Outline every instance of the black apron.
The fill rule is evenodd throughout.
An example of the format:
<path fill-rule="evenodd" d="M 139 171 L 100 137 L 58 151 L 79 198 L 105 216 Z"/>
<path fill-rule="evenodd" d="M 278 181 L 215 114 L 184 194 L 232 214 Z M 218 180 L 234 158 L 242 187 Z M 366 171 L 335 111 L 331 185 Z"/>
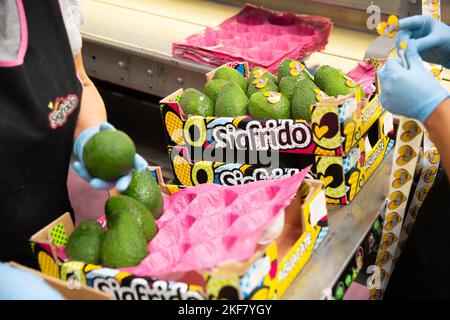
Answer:
<path fill-rule="evenodd" d="M 49 1 L 23 0 L 23 4 L 28 32 L 28 44 L 23 64 L 12 67 L 0 67 L 0 261 L 13 260 L 31 266 L 35 265 L 28 238 L 66 211 L 72 212 L 66 184 L 70 160 L 74 131 L 80 107 L 82 86 L 76 74 L 73 58 L 60 7 L 57 0 Z"/>
<path fill-rule="evenodd" d="M 385 293 L 384 299 L 388 300 L 403 299 L 450 299 L 450 186 L 444 170 L 440 169 L 435 182 L 418 214 L 416 222 L 413 227 L 409 238 L 395 268 Z"/>

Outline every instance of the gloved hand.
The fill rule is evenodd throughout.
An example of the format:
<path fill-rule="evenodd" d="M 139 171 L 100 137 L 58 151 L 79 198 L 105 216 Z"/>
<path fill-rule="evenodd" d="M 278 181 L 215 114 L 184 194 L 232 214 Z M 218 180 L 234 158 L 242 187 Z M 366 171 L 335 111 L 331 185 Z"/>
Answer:
<path fill-rule="evenodd" d="M 422 59 L 428 62 L 442 65 L 448 69 L 450 66 L 450 27 L 444 23 L 438 21 L 432 17 L 427 15 L 423 15 L 419 16 L 414 16 L 399 20 L 399 24 L 397 46 L 399 48 L 402 41 L 407 41 L 411 39 L 415 39 L 417 44 L 418 50 Z"/>
<path fill-rule="evenodd" d="M 425 122 L 434 109 L 440 105 L 442 101 L 449 97 L 449 93 L 439 83 L 431 72 L 426 69 L 418 51 L 417 45 L 415 40 L 409 40 L 405 54 L 410 69 L 405 68 L 401 58 L 390 60 L 378 71 L 378 76 L 380 80 L 381 89 L 381 93 L 379 98 L 382 105 L 387 109 L 393 113 L 399 114 Z"/>
<path fill-rule="evenodd" d="M 102 179 L 91 176 L 86 167 L 83 160 L 83 153 L 84 147 L 88 140 L 95 134 L 100 131 L 109 130 L 116 130 L 110 123 L 104 123 L 99 126 L 87 128 L 77 138 L 74 145 L 73 151 L 78 160 L 73 163 L 73 167 L 76 173 L 86 181 L 94 188 L 108 190 L 115 186 L 120 192 L 126 190 L 130 183 L 131 179 L 131 173 L 119 178 L 116 182 L 106 181 Z M 148 168 L 148 163 L 143 157 L 138 154 L 135 154 L 134 163 L 135 170 L 141 171 Z"/>
<path fill-rule="evenodd" d="M 0 300 L 64 300 L 63 296 L 40 277 L 39 277 L 32 273 L 21 270 L 7 264 L 0 263 Z"/>

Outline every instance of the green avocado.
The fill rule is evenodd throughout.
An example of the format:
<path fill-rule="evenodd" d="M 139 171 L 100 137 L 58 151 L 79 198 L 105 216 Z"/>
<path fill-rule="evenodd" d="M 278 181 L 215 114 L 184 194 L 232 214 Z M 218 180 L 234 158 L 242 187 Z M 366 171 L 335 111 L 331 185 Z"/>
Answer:
<path fill-rule="evenodd" d="M 247 87 L 248 85 L 246 79 L 239 72 L 232 68 L 227 66 L 225 66 L 216 70 L 213 79 L 220 79 L 234 82 L 238 85 L 239 85 L 242 91 L 245 92 L 247 91 Z"/>
<path fill-rule="evenodd" d="M 183 111 L 187 115 L 194 115 L 201 116 L 205 117 L 214 115 L 214 105 L 210 98 L 206 95 L 195 89 L 191 88 L 185 90 L 181 96 L 180 101 L 180 105 Z"/>
<path fill-rule="evenodd" d="M 236 83 L 232 82 L 227 82 L 222 88 L 218 95 L 215 108 L 215 115 L 218 117 L 232 117 L 243 116 L 248 114 L 248 107 L 249 101 L 246 95 Z"/>
<path fill-rule="evenodd" d="M 249 113 L 252 118 L 263 120 L 276 119 L 291 119 L 291 114 L 290 103 L 288 99 L 278 92 L 269 91 L 271 92 L 258 92 L 252 95 L 250 99 L 249 109 Z M 269 97 L 265 95 L 272 95 Z"/>
<path fill-rule="evenodd" d="M 131 181 L 128 187 L 122 194 L 133 198 L 139 201 L 145 205 L 147 209 L 151 212 L 154 218 L 157 219 L 162 215 L 164 207 L 164 203 L 162 194 L 157 183 L 149 169 L 140 171 L 134 170 L 133 172 Z"/>
<path fill-rule="evenodd" d="M 254 93 L 259 92 L 274 91 L 278 91 L 278 86 L 273 82 L 266 77 L 263 77 L 256 79 L 248 85 L 247 96 L 250 98 Z"/>
<path fill-rule="evenodd" d="M 295 88 L 297 84 L 300 80 L 304 79 L 303 77 L 299 77 L 285 76 L 281 81 L 279 85 L 279 91 L 290 101 L 292 100 L 292 96 Z"/>
<path fill-rule="evenodd" d="M 134 159 L 136 151 L 135 146 L 131 138 L 123 132 L 118 130 L 105 130 L 97 133 L 90 138 L 86 143 L 83 152 L 83 160 L 88 171 L 91 175 L 109 181 L 113 181 L 126 174 L 132 170 L 134 163 Z"/>
<path fill-rule="evenodd" d="M 210 81 L 205 84 L 204 89 L 205 94 L 210 98 L 211 102 L 215 105 L 217 98 L 218 95 L 220 91 L 224 84 L 225 84 L 229 81 L 221 79 L 220 79 L 216 79 Z"/>
<path fill-rule="evenodd" d="M 106 233 L 106 232 L 96 220 L 85 220 L 72 232 L 65 247 L 66 254 L 71 260 L 82 261 L 91 264 L 101 264 L 101 249 Z"/>
<path fill-rule="evenodd" d="M 308 79 L 302 79 L 297 83 L 292 96 L 291 104 L 292 112 L 292 116 L 294 120 L 300 119 L 309 122 L 311 121 L 311 109 L 310 107 L 318 102 L 317 97 L 318 93 L 313 90 L 320 90 L 314 83 L 314 82 Z"/>
<path fill-rule="evenodd" d="M 133 217 L 148 243 L 157 233 L 157 226 L 152 214 L 143 203 L 135 199 L 125 195 L 118 195 L 109 198 L 105 205 L 105 212 L 108 229 L 113 229 L 119 222 L 118 218 L 122 215 L 129 215 Z"/>
<path fill-rule="evenodd" d="M 354 82 L 345 75 L 342 71 L 332 67 L 326 65 L 322 65 L 316 70 L 314 80 L 316 85 L 324 92 L 328 95 L 336 98 L 340 95 L 344 95 L 353 94 L 356 90 L 360 90 L 362 98 L 365 98 L 364 90 L 358 85 L 354 86 L 354 85 L 349 86 L 349 83 Z"/>
<path fill-rule="evenodd" d="M 121 268 L 135 266 L 139 264 L 149 253 L 146 240 L 134 217 L 128 214 L 121 214 L 116 217 L 116 221 L 106 234 L 101 251 L 101 257 L 102 265 L 111 268 Z"/>
<path fill-rule="evenodd" d="M 288 76 L 298 77 L 301 75 L 302 77 L 312 79 L 311 75 L 307 72 L 304 66 L 301 62 L 291 59 L 286 59 L 282 61 L 278 67 L 278 84 L 280 85 L 281 80 L 285 77 Z"/>

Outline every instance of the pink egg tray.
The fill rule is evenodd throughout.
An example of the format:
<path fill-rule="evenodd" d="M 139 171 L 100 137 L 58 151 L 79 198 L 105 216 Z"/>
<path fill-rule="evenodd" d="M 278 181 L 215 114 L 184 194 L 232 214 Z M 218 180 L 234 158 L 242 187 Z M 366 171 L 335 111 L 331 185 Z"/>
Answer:
<path fill-rule="evenodd" d="M 226 261 L 244 261 L 250 258 L 255 252 L 258 244 L 266 244 L 272 242 L 282 232 L 284 225 L 284 210 L 295 196 L 305 176 L 310 168 L 306 168 L 295 175 L 285 178 L 273 180 L 264 180 L 237 186 L 224 186 L 216 184 L 204 184 L 183 189 L 170 196 L 165 195 L 165 209 L 163 214 L 157 222 L 158 228 L 158 234 L 148 243 L 149 254 L 138 266 L 119 269 L 140 276 L 160 276 L 177 274 L 195 270 L 206 270 L 217 266 Z M 106 221 L 103 215 L 98 221 L 104 226 Z"/>
<path fill-rule="evenodd" d="M 197 62 L 216 66 L 220 66 L 230 61 L 248 61 L 250 68 L 260 66 L 272 72 L 276 70 L 280 62 L 287 58 L 296 59 L 302 59 L 314 52 L 324 49 L 327 43 L 333 25 L 330 19 L 318 16 L 297 15 L 290 13 L 273 11 L 247 4 L 238 14 L 226 20 L 216 28 L 207 28 L 203 31 L 190 36 L 182 41 L 172 43 L 172 55 Z"/>

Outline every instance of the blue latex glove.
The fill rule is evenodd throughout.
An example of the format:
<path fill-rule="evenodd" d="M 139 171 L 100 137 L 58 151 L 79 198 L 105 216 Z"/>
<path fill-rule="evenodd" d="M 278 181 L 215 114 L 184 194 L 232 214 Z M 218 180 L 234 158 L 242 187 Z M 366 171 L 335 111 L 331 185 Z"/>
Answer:
<path fill-rule="evenodd" d="M 34 274 L 16 268 L 0 262 L 0 300 L 64 300 L 63 296 L 40 277 Z"/>
<path fill-rule="evenodd" d="M 99 126 L 87 128 L 79 135 L 74 144 L 73 151 L 78 160 L 73 163 L 73 167 L 76 173 L 86 181 L 94 188 L 99 189 L 108 190 L 115 187 L 121 192 L 127 189 L 131 180 L 131 173 L 119 178 L 116 182 L 106 181 L 102 179 L 91 176 L 86 167 L 83 160 L 83 153 L 84 147 L 87 142 L 92 136 L 100 131 L 109 130 L 116 130 L 110 123 L 104 123 Z M 146 160 L 138 154 L 135 154 L 134 164 L 134 168 L 139 171 L 144 170 L 148 168 L 148 164 Z"/>
<path fill-rule="evenodd" d="M 444 23 L 438 21 L 432 17 L 427 15 L 428 16 L 415 16 L 406 18 L 399 21 L 399 27 L 397 45 L 399 47 L 400 42 L 415 39 L 417 44 L 418 50 L 422 59 L 428 62 L 442 65 L 448 69 L 450 66 L 450 27 Z"/>
<path fill-rule="evenodd" d="M 449 93 L 439 83 L 430 71 L 426 69 L 418 52 L 417 44 L 415 40 L 409 40 L 405 55 L 409 65 L 409 69 L 405 68 L 401 58 L 388 61 L 385 65 L 378 73 L 381 87 L 380 102 L 384 107 L 393 113 L 399 114 L 425 122 L 434 109 L 440 105 L 442 101 L 449 97 Z"/>

